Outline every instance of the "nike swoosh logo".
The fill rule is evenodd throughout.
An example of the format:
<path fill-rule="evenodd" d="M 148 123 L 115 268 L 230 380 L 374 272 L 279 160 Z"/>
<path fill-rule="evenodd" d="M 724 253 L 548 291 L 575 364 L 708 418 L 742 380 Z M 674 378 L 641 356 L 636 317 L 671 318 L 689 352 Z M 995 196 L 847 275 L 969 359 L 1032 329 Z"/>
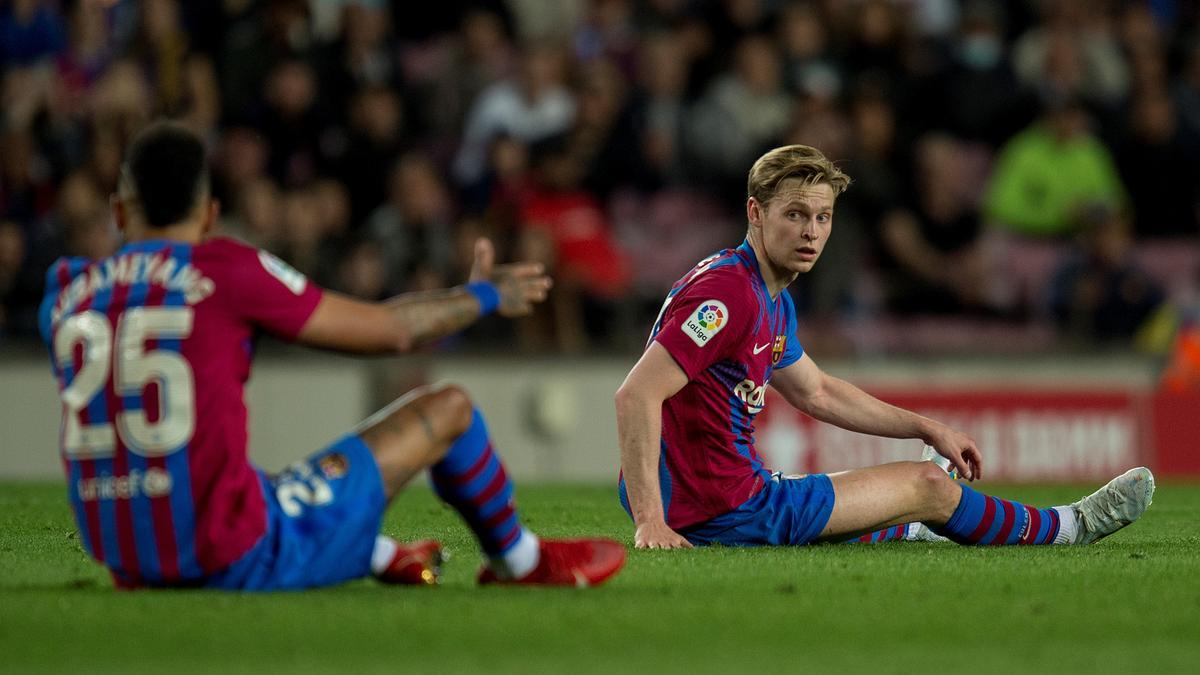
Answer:
<path fill-rule="evenodd" d="M 756 355 L 760 353 L 768 347 L 771 343 L 767 343 L 761 346 L 755 345 L 752 352 Z"/>

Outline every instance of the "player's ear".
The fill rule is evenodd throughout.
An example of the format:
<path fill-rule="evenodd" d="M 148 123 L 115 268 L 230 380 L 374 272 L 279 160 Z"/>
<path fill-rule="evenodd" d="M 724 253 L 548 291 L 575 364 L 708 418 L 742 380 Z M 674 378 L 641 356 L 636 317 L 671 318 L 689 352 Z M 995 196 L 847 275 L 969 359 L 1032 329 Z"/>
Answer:
<path fill-rule="evenodd" d="M 123 235 L 126 233 L 127 225 L 127 214 L 125 204 L 118 195 L 115 193 L 110 196 L 110 206 L 115 224 L 119 232 Z"/>
<path fill-rule="evenodd" d="M 746 205 L 746 213 L 748 222 L 755 227 L 761 227 L 763 214 L 762 206 L 755 197 L 748 197 Z"/>
<path fill-rule="evenodd" d="M 206 212 L 202 232 L 202 238 L 207 238 L 215 231 L 220 215 L 220 202 L 216 199 L 210 199 Z"/>

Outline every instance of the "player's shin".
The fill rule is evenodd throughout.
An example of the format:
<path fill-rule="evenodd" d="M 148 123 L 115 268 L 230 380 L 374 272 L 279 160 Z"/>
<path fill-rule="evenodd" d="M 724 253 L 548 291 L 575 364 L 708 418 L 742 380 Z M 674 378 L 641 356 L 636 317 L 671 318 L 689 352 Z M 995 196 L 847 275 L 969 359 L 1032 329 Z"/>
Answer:
<path fill-rule="evenodd" d="M 520 578 L 537 566 L 539 558 L 539 545 L 537 537 L 521 526 L 513 499 L 513 487 L 500 460 L 493 450 L 485 423 L 479 411 L 474 410 L 470 428 L 451 444 L 445 456 L 429 470 L 434 489 L 441 498 L 457 510 L 475 534 L 483 551 L 490 558 L 490 566 L 498 573 Z"/>
<path fill-rule="evenodd" d="M 1075 540 L 1076 520 L 1075 511 L 1069 507 L 1058 507 L 1041 509 L 979 493 L 966 485 L 959 483 L 962 493 L 960 501 L 952 516 L 945 524 L 932 526 L 933 531 L 961 544 L 1006 545 L 1067 544 Z"/>

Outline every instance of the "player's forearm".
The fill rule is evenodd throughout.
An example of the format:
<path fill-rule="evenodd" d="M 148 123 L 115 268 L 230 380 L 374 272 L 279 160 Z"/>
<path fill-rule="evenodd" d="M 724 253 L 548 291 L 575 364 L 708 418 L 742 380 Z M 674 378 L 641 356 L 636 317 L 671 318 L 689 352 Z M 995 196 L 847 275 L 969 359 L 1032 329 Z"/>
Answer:
<path fill-rule="evenodd" d="M 662 401 L 655 401 L 623 388 L 617 392 L 616 400 L 617 422 L 622 472 L 630 507 L 635 523 L 660 522 L 665 520 L 658 477 L 658 465 L 660 460 L 661 414 Z"/>
<path fill-rule="evenodd" d="M 395 297 L 387 302 L 397 326 L 406 336 L 405 344 L 410 348 L 459 332 L 472 324 L 480 318 L 482 311 L 481 302 L 463 287 L 410 293 Z"/>
<path fill-rule="evenodd" d="M 895 438 L 926 438 L 932 421 L 915 413 L 886 403 L 868 394 L 854 385 L 826 374 L 820 390 L 799 407 L 814 418 L 856 432 Z"/>

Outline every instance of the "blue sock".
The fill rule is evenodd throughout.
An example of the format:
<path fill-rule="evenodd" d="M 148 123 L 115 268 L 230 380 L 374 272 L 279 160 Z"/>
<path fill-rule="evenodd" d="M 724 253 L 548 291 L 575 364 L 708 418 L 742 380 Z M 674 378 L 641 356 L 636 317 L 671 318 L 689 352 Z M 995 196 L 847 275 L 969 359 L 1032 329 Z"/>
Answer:
<path fill-rule="evenodd" d="M 513 501 L 513 488 L 500 461 L 494 453 L 483 417 L 476 408 L 469 429 L 453 443 L 443 459 L 431 467 L 430 474 L 434 489 L 441 498 L 457 510 L 477 537 L 484 552 L 492 557 L 503 555 L 519 541 L 522 530 Z"/>
<path fill-rule="evenodd" d="M 934 532 L 961 544 L 1000 545 L 1052 544 L 1060 532 L 1060 513 L 1054 508 L 1040 509 L 980 493 L 960 482 L 962 497 L 953 515 L 945 525 L 931 528 Z"/>

